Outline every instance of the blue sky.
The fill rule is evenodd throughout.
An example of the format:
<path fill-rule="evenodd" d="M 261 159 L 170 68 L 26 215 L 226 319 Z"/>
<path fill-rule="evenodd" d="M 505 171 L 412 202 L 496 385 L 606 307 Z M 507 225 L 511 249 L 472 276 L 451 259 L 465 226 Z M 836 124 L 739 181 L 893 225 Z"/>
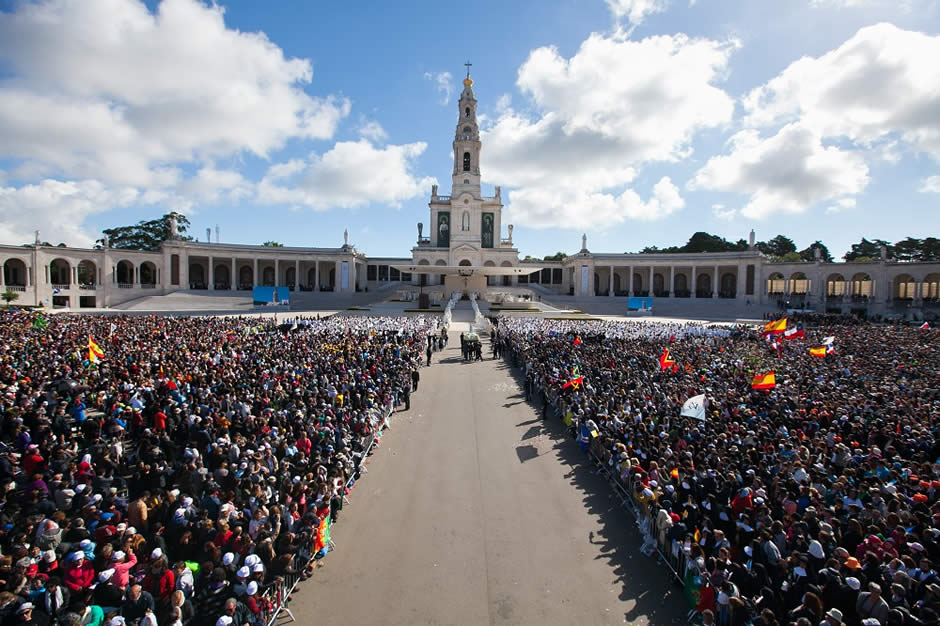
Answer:
<path fill-rule="evenodd" d="M 448 193 L 457 93 L 469 58 L 484 131 L 481 167 L 486 190 L 503 185 L 504 224 L 515 223 L 514 238 L 523 256 L 577 251 L 584 231 L 592 250 L 615 252 L 682 243 L 697 229 L 741 239 L 753 228 L 760 239 L 789 234 L 801 248 L 820 238 L 837 257 L 863 236 L 884 238 L 935 235 L 940 187 L 940 76 L 930 59 L 940 58 L 940 2 L 936 0 L 696 0 L 625 0 L 449 3 L 412 1 L 390 10 L 388 3 L 228 2 L 107 0 L 0 2 L 0 243 L 23 243 L 37 227 L 47 240 L 88 246 L 103 229 L 178 210 L 189 216 L 199 239 L 218 223 L 224 241 L 255 244 L 270 239 L 297 246 L 340 246 L 345 227 L 353 244 L 374 256 L 405 256 L 416 237 L 416 221 L 427 222 L 427 199 L 434 180 Z"/>

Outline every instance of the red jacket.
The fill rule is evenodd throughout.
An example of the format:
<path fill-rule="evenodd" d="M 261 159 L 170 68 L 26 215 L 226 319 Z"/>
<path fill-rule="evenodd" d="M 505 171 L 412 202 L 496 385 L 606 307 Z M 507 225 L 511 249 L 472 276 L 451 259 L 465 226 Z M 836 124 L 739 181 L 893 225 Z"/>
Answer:
<path fill-rule="evenodd" d="M 95 572 L 93 564 L 89 560 L 85 559 L 79 564 L 71 564 L 64 569 L 63 582 L 70 591 L 75 592 L 81 589 L 90 587 L 94 582 L 95 578 Z"/>

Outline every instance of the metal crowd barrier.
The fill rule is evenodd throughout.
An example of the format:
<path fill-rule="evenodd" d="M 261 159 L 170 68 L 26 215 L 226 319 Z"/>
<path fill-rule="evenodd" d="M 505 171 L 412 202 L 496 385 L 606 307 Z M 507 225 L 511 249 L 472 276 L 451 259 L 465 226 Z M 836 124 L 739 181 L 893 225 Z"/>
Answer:
<path fill-rule="evenodd" d="M 314 541 L 312 537 L 300 544 L 292 559 L 290 572 L 276 578 L 262 593 L 262 610 L 258 621 L 265 626 L 274 626 L 277 619 L 282 613 L 288 616 L 291 622 L 297 621 L 288 607 L 289 598 L 301 581 L 305 579 L 305 573 L 315 559 Z M 361 473 L 366 473 L 365 462 L 385 428 L 394 408 L 391 401 L 386 406 L 372 434 L 368 436 L 357 468 Z M 356 481 L 355 472 L 346 483 L 347 491 Z M 330 550 L 334 546 L 331 539 Z"/>

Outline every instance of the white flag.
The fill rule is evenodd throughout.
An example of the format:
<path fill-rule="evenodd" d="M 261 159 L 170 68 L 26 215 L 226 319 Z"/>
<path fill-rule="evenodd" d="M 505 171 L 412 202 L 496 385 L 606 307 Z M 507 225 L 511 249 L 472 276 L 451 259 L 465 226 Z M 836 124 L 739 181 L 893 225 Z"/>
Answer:
<path fill-rule="evenodd" d="M 699 394 L 688 399 L 683 405 L 680 415 L 686 417 L 691 417 L 703 421 L 706 419 L 705 412 L 705 394 Z"/>

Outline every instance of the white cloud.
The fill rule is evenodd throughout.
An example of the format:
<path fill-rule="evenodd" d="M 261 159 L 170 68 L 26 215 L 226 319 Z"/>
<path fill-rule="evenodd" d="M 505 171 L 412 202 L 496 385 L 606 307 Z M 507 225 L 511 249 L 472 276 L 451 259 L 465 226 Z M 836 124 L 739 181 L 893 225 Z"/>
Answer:
<path fill-rule="evenodd" d="M 454 93 L 453 77 L 449 71 L 439 72 L 440 73 L 425 72 L 424 75 L 425 80 L 432 81 L 436 90 L 440 96 L 440 104 L 443 105 L 451 104 L 451 99 Z"/>
<path fill-rule="evenodd" d="M 799 119 L 801 124 L 823 137 L 844 137 L 863 147 L 878 146 L 879 142 L 891 142 L 899 138 L 904 145 L 915 151 L 927 153 L 940 161 L 940 83 L 936 69 L 936 59 L 940 58 L 940 37 L 904 30 L 890 24 L 879 24 L 863 28 L 839 47 L 817 58 L 805 57 L 793 63 L 774 79 L 750 92 L 744 99 L 747 125 L 763 126 Z"/>
<path fill-rule="evenodd" d="M 387 133 L 381 125 L 377 121 L 371 120 L 360 123 L 359 134 L 365 138 L 377 142 L 385 141 L 388 137 Z"/>
<path fill-rule="evenodd" d="M 724 75 L 734 44 L 677 35 L 653 37 L 634 42 L 619 35 L 607 36 L 592 34 L 573 57 L 564 59 L 554 47 L 537 48 L 519 69 L 517 85 L 531 101 L 533 112 L 515 110 L 502 98 L 496 119 L 483 131 L 484 155 L 482 174 L 488 182 L 522 187 L 509 194 L 511 210 L 517 223 L 540 228 L 545 223 L 577 227 L 570 212 L 557 199 L 537 208 L 531 199 L 566 198 L 590 212 L 596 210 L 584 204 L 589 199 L 613 215 L 638 216 L 636 211 L 623 211 L 624 206 L 635 207 L 638 203 L 622 190 L 636 178 L 638 168 L 648 161 L 677 161 L 691 154 L 691 141 L 696 131 L 729 123 L 735 107 L 730 97 L 714 84 Z"/>
<path fill-rule="evenodd" d="M 98 236 L 80 226 L 89 215 L 132 205 L 141 200 L 138 190 L 130 187 L 109 188 L 98 180 L 66 181 L 46 179 L 37 183 L 17 187 L 0 187 L 0 212 L 3 216 L 0 226 L 0 241 L 8 243 L 31 243 L 34 239 L 33 230 L 39 227 L 41 240 L 56 244 L 62 241 L 71 245 L 90 246 Z"/>
<path fill-rule="evenodd" d="M 769 138 L 762 138 L 756 130 L 744 130 L 737 133 L 729 140 L 730 154 L 712 157 L 695 175 L 689 185 L 690 189 L 704 189 L 749 194 L 749 203 L 739 211 L 744 217 L 761 218 L 779 213 L 802 213 L 815 204 L 857 194 L 864 190 L 868 182 L 868 167 L 858 153 L 824 145 L 817 132 L 793 122 Z"/>
<path fill-rule="evenodd" d="M 826 213 L 832 214 L 833 213 L 838 213 L 848 209 L 856 208 L 857 202 L 855 198 L 841 198 L 834 204 L 826 208 Z"/>
<path fill-rule="evenodd" d="M 645 202 L 633 189 L 627 189 L 618 196 L 570 187 L 555 189 L 532 187 L 511 191 L 509 195 L 510 204 L 507 210 L 507 219 L 517 224 L 523 223 L 535 228 L 547 228 L 552 227 L 582 229 L 597 229 L 601 224 L 605 227 L 624 222 L 628 219 L 651 221 L 663 218 L 684 207 L 685 203 L 676 187 L 668 177 L 663 177 L 653 188 L 652 198 Z"/>
<path fill-rule="evenodd" d="M 723 204 L 712 204 L 712 213 L 715 218 L 720 220 L 731 221 L 737 217 L 737 210 L 733 208 L 728 208 Z"/>
<path fill-rule="evenodd" d="M 350 103 L 339 97 L 310 97 L 301 88 L 312 80 L 312 67 L 308 60 L 285 58 L 282 50 L 260 33 L 248 33 L 226 28 L 223 8 L 193 0 L 164 0 L 153 14 L 139 0 L 49 0 L 17 4 L 14 12 L 0 12 L 0 61 L 11 74 L 0 82 L 0 156 L 28 164 L 33 174 L 99 180 L 107 184 L 158 187 L 168 183 L 162 176 L 169 165 L 180 162 L 196 163 L 245 151 L 266 157 L 291 138 L 319 139 L 332 137 L 339 121 L 349 113 Z"/>
<path fill-rule="evenodd" d="M 625 18 L 632 24 L 636 25 L 641 23 L 648 15 L 665 11 L 668 3 L 667 0 L 605 0 L 614 17 L 619 21 Z"/>
<path fill-rule="evenodd" d="M 339 142 L 323 155 L 314 154 L 307 160 L 295 160 L 273 165 L 258 185 L 257 200 L 265 204 L 278 204 L 322 210 L 334 208 L 354 208 L 376 203 L 400 206 L 402 201 L 418 196 L 428 190 L 437 181 L 432 178 L 417 178 L 412 171 L 413 162 L 427 149 L 424 142 L 400 145 L 390 145 L 379 148 L 365 139 L 353 142 Z"/>
<path fill-rule="evenodd" d="M 940 175 L 936 175 L 928 177 L 924 180 L 922 185 L 919 190 L 920 192 L 925 193 L 940 193 Z"/>

